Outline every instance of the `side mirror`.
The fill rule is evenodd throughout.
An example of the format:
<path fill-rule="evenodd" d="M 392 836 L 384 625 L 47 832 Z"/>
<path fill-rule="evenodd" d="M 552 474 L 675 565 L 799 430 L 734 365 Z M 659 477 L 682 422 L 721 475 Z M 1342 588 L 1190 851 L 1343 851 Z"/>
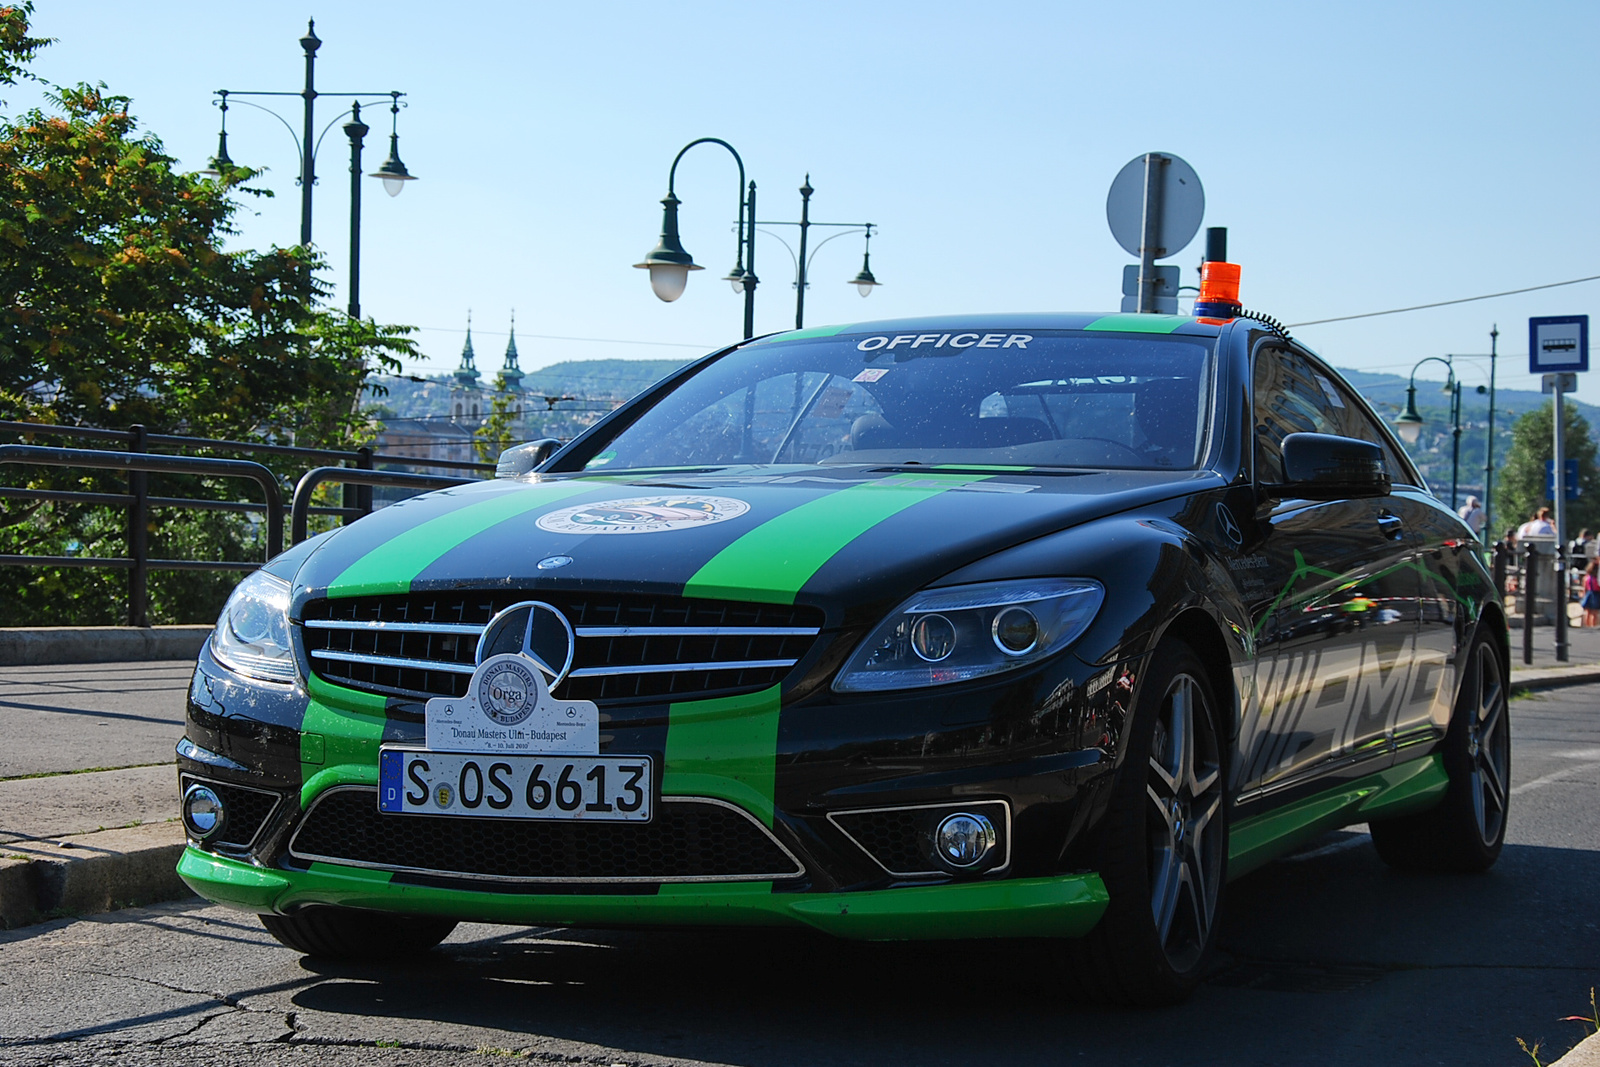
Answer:
<path fill-rule="evenodd" d="M 1283 438 L 1282 457 L 1286 483 L 1262 486 L 1271 496 L 1323 500 L 1385 496 L 1391 491 L 1391 481 L 1381 446 L 1363 440 L 1316 433 L 1295 433 Z"/>
<path fill-rule="evenodd" d="M 495 474 L 495 478 L 517 478 L 529 473 L 547 461 L 561 446 L 561 442 L 553 438 L 545 438 L 515 446 L 502 452 L 498 460 Z"/>

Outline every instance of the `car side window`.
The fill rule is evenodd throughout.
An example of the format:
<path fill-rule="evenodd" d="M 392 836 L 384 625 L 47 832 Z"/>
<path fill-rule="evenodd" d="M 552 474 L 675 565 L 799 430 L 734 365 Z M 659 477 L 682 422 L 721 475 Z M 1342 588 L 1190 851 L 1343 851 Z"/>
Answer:
<path fill-rule="evenodd" d="M 1253 379 L 1253 398 L 1257 479 L 1262 482 L 1284 481 L 1281 454 L 1282 438 L 1297 432 L 1325 433 L 1368 441 L 1381 447 L 1391 477 L 1398 482 L 1413 482 L 1412 468 L 1399 454 L 1356 397 L 1328 371 L 1295 352 L 1269 347 L 1258 351 Z"/>
<path fill-rule="evenodd" d="M 1332 404 L 1319 378 L 1326 381 L 1307 361 L 1291 352 L 1274 348 L 1260 348 L 1257 353 L 1253 378 L 1253 414 L 1257 481 L 1265 483 L 1285 481 L 1281 453 L 1283 439 L 1292 433 L 1305 432 L 1341 435 L 1342 428 L 1333 416 L 1339 409 Z"/>

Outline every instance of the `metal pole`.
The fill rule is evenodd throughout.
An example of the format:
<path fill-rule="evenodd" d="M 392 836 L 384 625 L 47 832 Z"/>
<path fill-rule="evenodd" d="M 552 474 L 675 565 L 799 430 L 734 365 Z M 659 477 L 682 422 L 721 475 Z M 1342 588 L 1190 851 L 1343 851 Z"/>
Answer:
<path fill-rule="evenodd" d="M 807 283 L 807 234 L 809 227 L 809 201 L 814 190 L 809 183 L 808 173 L 800 191 L 802 198 L 802 208 L 800 224 L 796 312 L 795 329 L 803 329 L 804 300 Z"/>
<path fill-rule="evenodd" d="M 749 227 L 746 239 L 747 271 L 745 282 L 744 335 L 746 339 L 754 336 L 754 312 L 755 292 L 758 281 L 756 274 L 755 259 L 756 229 L 755 225 L 756 213 L 756 182 L 749 181 L 747 203 Z"/>
<path fill-rule="evenodd" d="M 1554 587 L 1551 592 L 1555 607 L 1555 657 L 1558 662 L 1565 662 L 1568 658 L 1567 627 L 1567 576 L 1565 570 L 1565 554 L 1561 550 L 1565 543 L 1565 531 L 1564 410 L 1563 375 L 1555 374 L 1553 411 L 1554 421 L 1554 495 L 1555 533 L 1557 550 Z"/>
<path fill-rule="evenodd" d="M 1523 623 L 1523 663 L 1527 665 L 1533 663 L 1533 630 L 1536 613 L 1537 545 L 1529 541 L 1524 555 L 1523 568 L 1519 584 L 1519 605 Z"/>
<path fill-rule="evenodd" d="M 1461 384 L 1459 378 L 1454 378 L 1452 370 L 1452 399 L 1451 403 L 1452 413 L 1452 474 L 1451 509 L 1456 511 L 1459 507 L 1458 487 L 1460 448 L 1462 431 L 1460 418 L 1461 400 Z"/>
<path fill-rule="evenodd" d="M 350 239 L 349 294 L 348 313 L 351 319 L 360 319 L 359 282 L 360 264 L 361 156 L 364 136 L 369 132 L 369 127 L 361 121 L 359 103 L 353 103 L 351 109 L 352 121 L 342 127 L 350 140 L 351 154 L 350 173 L 351 177 L 350 194 Z"/>
<path fill-rule="evenodd" d="M 316 52 L 322 42 L 314 34 L 314 20 L 308 20 L 308 32 L 300 41 L 305 53 L 305 86 L 302 95 L 304 102 L 304 124 L 302 142 L 301 179 L 302 212 L 300 242 L 302 246 L 310 245 L 312 238 L 312 215 L 313 189 L 315 180 L 314 169 L 314 104 L 317 94 L 314 88 L 314 65 Z"/>
<path fill-rule="evenodd" d="M 131 499 L 128 512 L 128 553 L 132 562 L 129 571 L 128 596 L 128 626 L 148 627 L 148 581 L 149 547 L 148 475 L 142 471 L 131 470 L 128 477 Z M 128 452 L 142 453 L 147 451 L 147 427 L 137 424 L 130 427 Z"/>
<path fill-rule="evenodd" d="M 1491 331 L 1491 366 L 1489 378 L 1488 425 L 1488 438 L 1486 448 L 1485 487 L 1484 505 L 1486 528 L 1492 535 L 1494 518 L 1492 507 L 1492 484 L 1494 467 L 1495 419 L 1495 373 L 1496 369 L 1498 328 L 1496 324 Z"/>
<path fill-rule="evenodd" d="M 1137 305 L 1137 313 L 1153 313 L 1155 309 L 1154 289 L 1155 285 L 1155 259 L 1166 250 L 1155 247 L 1161 228 L 1161 210 L 1166 169 L 1170 159 L 1152 152 L 1145 155 L 1144 194 Z"/>

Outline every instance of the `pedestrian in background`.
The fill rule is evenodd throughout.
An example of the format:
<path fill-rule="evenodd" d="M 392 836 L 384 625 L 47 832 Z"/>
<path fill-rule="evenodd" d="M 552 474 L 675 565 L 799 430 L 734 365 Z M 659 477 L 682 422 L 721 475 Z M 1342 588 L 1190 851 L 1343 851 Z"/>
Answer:
<path fill-rule="evenodd" d="M 1518 537 L 1539 536 L 1552 536 L 1555 532 L 1554 526 L 1551 520 L 1551 508 L 1541 506 L 1533 516 L 1518 529 L 1517 533 Z"/>
<path fill-rule="evenodd" d="M 1486 515 L 1477 496 L 1470 494 L 1463 505 L 1458 511 L 1459 517 L 1466 523 L 1473 535 L 1481 540 L 1482 532 L 1486 522 Z"/>
<path fill-rule="evenodd" d="M 1600 561 L 1590 561 L 1583 571 L 1583 591 L 1580 603 L 1583 613 L 1581 626 L 1588 628 L 1600 626 Z"/>

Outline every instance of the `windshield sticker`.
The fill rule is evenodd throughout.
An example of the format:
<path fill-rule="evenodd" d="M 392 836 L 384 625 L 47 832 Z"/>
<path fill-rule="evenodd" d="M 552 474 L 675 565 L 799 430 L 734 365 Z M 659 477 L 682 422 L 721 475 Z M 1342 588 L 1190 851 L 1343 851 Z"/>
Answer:
<path fill-rule="evenodd" d="M 738 517 L 750 511 L 750 505 L 744 501 L 729 497 L 693 495 L 663 495 L 626 498 L 563 508 L 541 516 L 535 523 L 540 529 L 555 533 L 588 535 L 595 534 L 640 534 L 703 527 Z"/>
<path fill-rule="evenodd" d="M 826 390 L 813 406 L 811 413 L 814 417 L 821 419 L 834 419 L 843 414 L 846 406 L 854 394 L 850 389 L 835 386 Z"/>
<path fill-rule="evenodd" d="M 863 370 L 854 377 L 852 381 L 858 383 L 868 383 L 877 382 L 887 374 L 890 368 L 869 368 Z"/>
<path fill-rule="evenodd" d="M 980 333 L 927 333 L 919 334 L 886 335 L 869 337 L 858 342 L 857 349 L 864 352 L 873 352 L 883 349 L 894 351 L 902 348 L 913 351 L 925 347 L 936 349 L 943 348 L 963 349 L 972 347 L 983 348 L 1017 348 L 1026 349 L 1033 336 L 1024 334 Z"/>
<path fill-rule="evenodd" d="M 617 453 L 614 449 L 606 452 L 601 453 L 586 463 L 585 470 L 603 466 L 609 463 L 616 458 Z"/>

